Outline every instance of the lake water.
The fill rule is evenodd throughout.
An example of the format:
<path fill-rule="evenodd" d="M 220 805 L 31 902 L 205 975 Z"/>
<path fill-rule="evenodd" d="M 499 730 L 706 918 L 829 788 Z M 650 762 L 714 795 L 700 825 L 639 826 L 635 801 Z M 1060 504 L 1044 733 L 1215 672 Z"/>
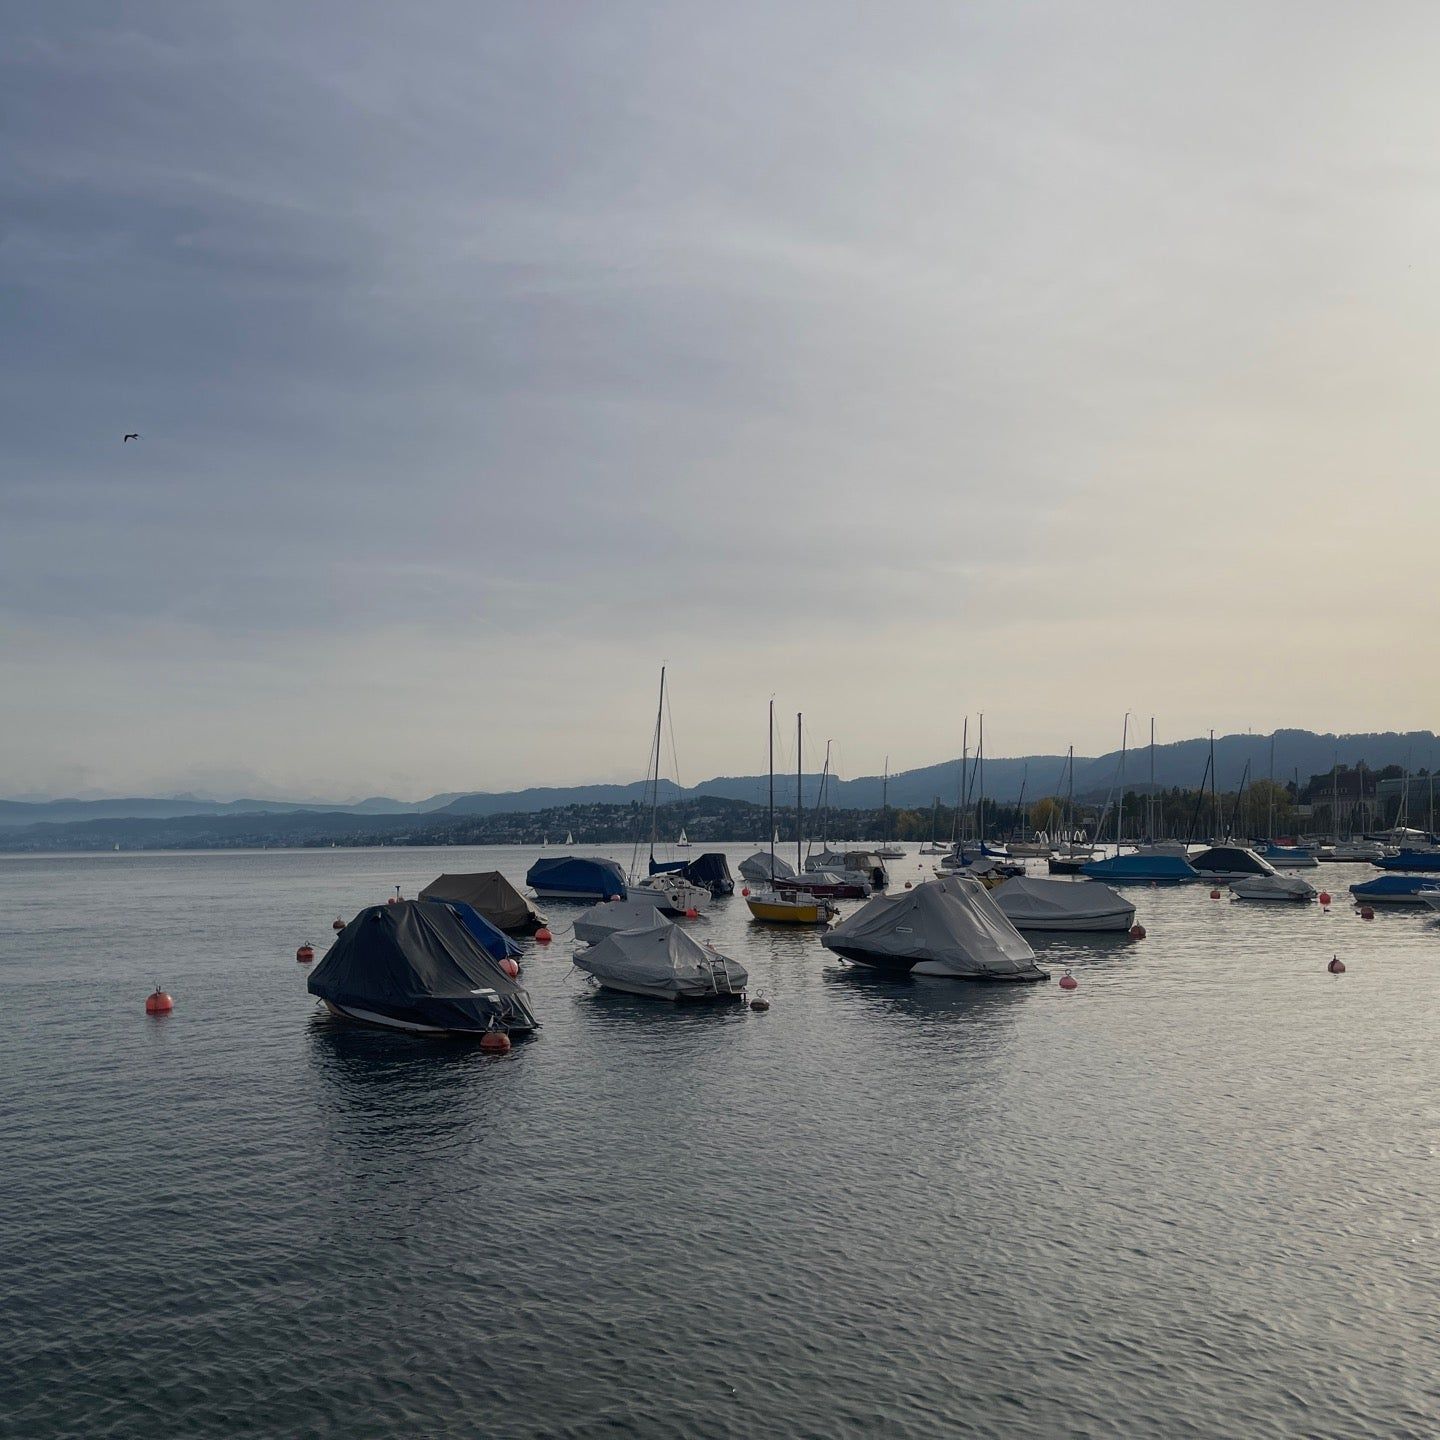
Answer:
<path fill-rule="evenodd" d="M 568 937 L 526 956 L 526 980 L 545 1028 L 507 1057 L 321 1019 L 293 953 L 302 940 L 328 945 L 331 919 L 452 870 L 500 868 L 519 881 L 533 852 L 389 849 L 0 859 L 0 1126 L 0 1434 L 7 1436 L 939 1436 L 1432 1436 L 1440 1429 L 1437 1038 L 1440 931 L 1428 912 L 1241 906 L 1197 888 L 1134 891 L 1147 940 L 1037 943 L 1051 983 L 994 990 L 945 980 L 883 980 L 836 963 L 811 934 L 756 929 L 740 897 L 716 903 L 705 933 L 746 964 L 771 1011 L 678 1009 L 592 993 L 570 969 Z M 148 1019 L 142 1002 L 157 980 L 177 998 L 173 1017 Z M 1371 870 L 1331 866 L 1318 877 L 1337 895 Z M 1068 964 L 1081 984 L 1068 995 L 1054 981 Z M 574 909 L 550 907 L 558 936 Z"/>

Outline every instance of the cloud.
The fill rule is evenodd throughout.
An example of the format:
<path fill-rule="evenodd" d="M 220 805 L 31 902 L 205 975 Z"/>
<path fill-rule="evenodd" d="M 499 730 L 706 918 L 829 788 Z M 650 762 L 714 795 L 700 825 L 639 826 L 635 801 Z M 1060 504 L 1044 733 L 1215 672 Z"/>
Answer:
<path fill-rule="evenodd" d="M 1277 722 L 1354 729 L 1430 724 L 1437 693 L 1423 666 L 1393 664 L 1437 618 L 1428 587 L 1437 283 L 1432 12 L 1402 7 L 1383 26 L 1342 6 L 1245 10 L 902 5 L 840 14 L 831 6 L 389 6 L 170 5 L 121 14 L 106 7 L 11 6 L 0 28 L 8 135 L 0 182 L 4 419 L 0 432 L 1 790 L 146 783 L 236 772 L 308 792 L 424 791 L 627 775 L 660 661 L 670 661 L 695 774 L 755 769 L 768 694 L 781 688 L 865 770 L 949 756 L 966 709 L 995 716 L 996 748 L 1108 748 L 1125 708 L 1158 712 L 1170 735 Z"/>

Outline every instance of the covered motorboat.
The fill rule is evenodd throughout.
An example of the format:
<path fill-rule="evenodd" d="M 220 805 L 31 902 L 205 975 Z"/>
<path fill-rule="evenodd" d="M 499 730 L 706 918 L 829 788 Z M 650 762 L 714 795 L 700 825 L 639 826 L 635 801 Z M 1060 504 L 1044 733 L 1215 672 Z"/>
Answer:
<path fill-rule="evenodd" d="M 1034 952 L 980 884 L 964 876 L 928 882 L 893 896 L 877 896 L 821 938 L 822 946 L 850 961 L 882 969 L 977 980 L 1002 981 L 1037 981 L 1048 978 L 1035 962 Z"/>
<path fill-rule="evenodd" d="M 335 1014 L 368 1023 L 424 1034 L 483 1034 L 491 1031 L 526 1032 L 539 1025 L 530 1007 L 530 997 L 518 979 L 517 946 L 466 905 L 418 899 L 378 905 L 363 910 L 339 934 L 330 950 L 308 977 L 307 988 Z"/>
<path fill-rule="evenodd" d="M 784 858 L 762 850 L 756 852 L 740 863 L 738 867 L 742 877 L 752 883 L 767 884 L 776 879 L 795 877 L 796 871 Z"/>
<path fill-rule="evenodd" d="M 1164 854 L 1120 854 L 1107 859 L 1087 861 L 1080 872 L 1087 877 L 1115 884 L 1172 884 L 1193 882 L 1200 877 L 1187 860 L 1179 856 Z"/>
<path fill-rule="evenodd" d="M 623 869 L 613 860 L 565 856 L 540 858 L 527 873 L 526 882 L 540 899 L 596 901 L 614 897 L 626 899 L 627 888 Z"/>
<path fill-rule="evenodd" d="M 773 888 L 781 894 L 795 893 L 803 890 L 809 894 L 830 899 L 860 899 L 868 897 L 872 892 L 871 885 L 856 875 L 843 876 L 821 871 L 811 872 L 792 878 L 776 878 Z"/>
<path fill-rule="evenodd" d="M 572 928 L 575 938 L 584 943 L 595 943 L 619 931 L 652 928 L 663 928 L 671 923 L 656 906 L 646 901 L 629 899 L 621 901 L 601 902 L 587 909 L 575 918 Z"/>
<path fill-rule="evenodd" d="M 1424 905 L 1429 903 L 1428 897 L 1431 892 L 1440 892 L 1440 880 L 1433 876 L 1385 874 L 1369 881 L 1350 885 L 1350 891 L 1356 902 L 1362 904 L 1395 904 Z"/>
<path fill-rule="evenodd" d="M 678 874 L 661 872 L 633 882 L 628 885 L 628 900 L 651 904 L 666 914 L 677 916 L 700 911 L 708 907 L 710 899 L 709 891 L 691 883 Z"/>
<path fill-rule="evenodd" d="M 889 883 L 888 873 L 881 858 L 875 852 L 862 850 L 832 851 L 827 848 L 816 855 L 808 858 L 805 863 L 806 871 L 825 872 L 848 876 L 855 875 L 863 879 L 874 889 L 884 889 Z"/>
<path fill-rule="evenodd" d="M 1134 923 L 1135 906 L 1107 885 L 1097 881 L 1070 881 L 1025 877 L 1017 877 L 1004 882 L 991 892 L 997 906 L 1019 931 L 1088 932 L 1127 932 Z"/>
<path fill-rule="evenodd" d="M 1239 845 L 1217 845 L 1205 849 L 1189 857 L 1189 864 L 1202 880 L 1227 881 L 1257 876 L 1275 876 L 1276 870 L 1252 849 Z"/>
<path fill-rule="evenodd" d="M 1440 851 L 1407 849 L 1400 851 L 1397 855 L 1380 857 L 1370 862 L 1380 869 L 1390 871 L 1440 872 Z"/>
<path fill-rule="evenodd" d="M 1287 876 L 1274 874 L 1249 876 L 1232 881 L 1228 888 L 1236 899 L 1255 901 L 1308 902 L 1316 897 L 1317 891 L 1305 880 L 1297 876 Z"/>
<path fill-rule="evenodd" d="M 1314 853 L 1302 846 L 1271 841 L 1254 847 L 1257 854 L 1278 870 L 1288 870 L 1318 868 L 1319 863 Z"/>
<path fill-rule="evenodd" d="M 1377 842 L 1365 840 L 1342 840 L 1320 848 L 1317 854 L 1317 859 L 1322 862 L 1339 863 L 1354 863 L 1377 862 L 1387 857 L 1388 853 L 1385 847 Z"/>
<path fill-rule="evenodd" d="M 691 860 L 660 862 L 651 857 L 649 865 L 650 874 L 668 873 L 677 874 L 692 883 L 706 889 L 713 899 L 733 895 L 735 887 L 726 856 L 719 852 L 705 852 Z"/>
<path fill-rule="evenodd" d="M 470 874 L 443 874 L 420 891 L 421 900 L 447 900 L 465 903 L 503 932 L 515 934 L 533 934 L 547 923 L 545 918 L 518 889 L 497 870 Z"/>
<path fill-rule="evenodd" d="M 707 945 L 701 945 L 673 923 L 655 927 L 616 932 L 574 955 L 573 964 L 596 981 L 602 988 L 669 1001 L 741 1000 L 749 975 L 739 963 Z"/>

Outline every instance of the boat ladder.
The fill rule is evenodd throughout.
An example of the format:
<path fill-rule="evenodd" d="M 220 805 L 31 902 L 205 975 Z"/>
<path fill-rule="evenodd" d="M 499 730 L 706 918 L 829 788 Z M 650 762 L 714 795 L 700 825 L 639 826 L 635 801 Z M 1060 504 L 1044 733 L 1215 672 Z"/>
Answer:
<path fill-rule="evenodd" d="M 732 995 L 736 993 L 731 982 L 727 967 L 719 957 L 714 954 L 707 944 L 706 951 L 706 960 L 712 981 L 714 993 Z"/>

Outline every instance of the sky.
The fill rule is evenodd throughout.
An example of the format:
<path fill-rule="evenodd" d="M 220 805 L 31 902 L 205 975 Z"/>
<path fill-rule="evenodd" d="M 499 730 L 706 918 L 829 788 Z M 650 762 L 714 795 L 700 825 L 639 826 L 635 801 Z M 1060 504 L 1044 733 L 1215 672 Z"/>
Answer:
<path fill-rule="evenodd" d="M 958 754 L 962 716 L 984 710 L 992 754 L 1115 749 L 1124 711 L 1156 716 L 1161 738 L 1290 725 L 1337 732 L 1435 727 L 1440 491 L 1440 91 L 1433 79 L 1440 11 L 1423 4 L 654 3 L 96 3 L 11 0 L 0 27 L 0 795 L 194 792 L 345 797 L 632 779 L 643 773 L 660 664 L 668 665 L 681 782 L 764 769 L 767 701 L 838 745 L 847 775 L 926 765 Z"/>

